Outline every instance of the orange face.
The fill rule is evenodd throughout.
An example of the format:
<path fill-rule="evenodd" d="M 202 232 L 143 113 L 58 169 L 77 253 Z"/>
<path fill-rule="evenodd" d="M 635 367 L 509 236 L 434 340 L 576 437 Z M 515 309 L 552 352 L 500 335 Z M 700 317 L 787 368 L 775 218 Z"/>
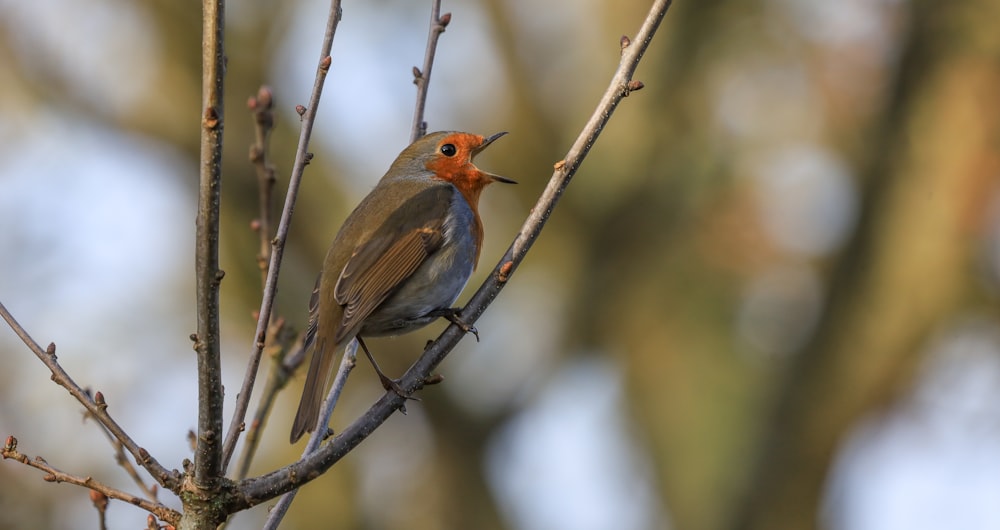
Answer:
<path fill-rule="evenodd" d="M 460 191 L 474 213 L 475 223 L 471 228 L 477 249 L 481 248 L 483 237 L 482 223 L 478 210 L 479 197 L 483 189 L 489 184 L 495 181 L 513 183 L 514 181 L 481 171 L 472 162 L 473 157 L 491 143 L 505 133 L 499 133 L 488 138 L 478 135 L 460 132 L 447 135 L 437 143 L 434 157 L 425 164 L 426 168 L 434 173 L 436 178 L 449 182 Z"/>
<path fill-rule="evenodd" d="M 450 182 L 462 193 L 473 210 L 477 211 L 479 197 L 482 189 L 493 181 L 492 176 L 481 171 L 473 164 L 472 157 L 483 147 L 486 140 L 483 136 L 465 133 L 455 133 L 444 137 L 438 142 L 434 158 L 426 164 L 426 168 L 434 173 L 437 178 Z"/>

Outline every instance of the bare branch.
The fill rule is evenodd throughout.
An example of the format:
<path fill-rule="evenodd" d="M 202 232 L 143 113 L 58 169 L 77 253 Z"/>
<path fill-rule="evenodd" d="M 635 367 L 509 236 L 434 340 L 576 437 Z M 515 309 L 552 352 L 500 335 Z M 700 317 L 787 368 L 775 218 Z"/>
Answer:
<path fill-rule="evenodd" d="M 108 505 L 108 497 L 99 491 L 91 490 L 90 495 L 91 501 L 98 513 L 99 519 L 99 526 L 100 530 L 107 530 L 106 512 Z"/>
<path fill-rule="evenodd" d="M 119 466 L 123 468 L 126 472 L 149 499 L 155 501 L 157 498 L 157 489 L 155 485 L 151 486 L 146 483 L 126 455 L 124 451 L 122 442 L 114 437 L 108 429 L 99 420 L 96 424 L 112 446 L 115 452 L 115 459 Z M 95 400 L 99 406 L 107 406 L 102 393 L 98 392 Z M 87 412 L 84 419 L 97 419 L 89 412 Z"/>
<path fill-rule="evenodd" d="M 615 75 L 596 109 L 563 160 L 558 163 L 549 183 L 522 227 L 521 231 L 489 277 L 474 295 L 460 315 L 461 320 L 472 325 L 501 291 L 540 233 L 548 217 L 618 104 L 630 91 L 631 78 L 662 19 L 671 4 L 671 0 L 656 0 L 640 29 L 635 41 L 623 46 L 622 57 Z M 298 487 L 320 475 L 368 436 L 396 410 L 404 404 L 405 399 L 393 392 L 387 392 L 363 415 L 332 440 L 317 451 L 290 465 L 263 476 L 242 481 L 238 485 L 242 495 L 240 501 L 252 506 Z M 465 335 L 458 325 L 453 324 L 431 345 L 400 379 L 400 386 L 408 392 L 416 391 L 429 382 L 428 377 L 432 371 Z"/>
<path fill-rule="evenodd" d="M 342 15 L 340 0 L 332 0 L 324 40 L 321 48 L 319 64 L 309 105 L 300 112 L 302 123 L 299 142 L 291 174 L 285 202 L 276 235 L 273 242 L 273 248 L 255 333 L 254 347 L 250 355 L 246 373 L 226 439 L 226 458 L 223 464 L 223 470 L 227 467 L 243 425 L 255 381 L 265 343 L 267 329 L 277 288 L 277 282 L 286 239 L 291 223 L 291 218 L 305 166 L 313 156 L 307 151 L 324 84 L 331 62 L 330 52 L 336 30 Z"/>
<path fill-rule="evenodd" d="M 246 436 L 241 454 L 238 460 L 235 477 L 242 480 L 248 474 L 250 465 L 260 441 L 260 433 L 264 428 L 279 391 L 283 389 L 291 379 L 295 370 L 301 362 L 303 345 L 301 341 L 296 342 L 294 333 L 284 325 L 284 320 L 279 318 L 273 324 L 268 334 L 269 341 L 277 344 L 267 382 L 263 390 L 252 420 L 246 430 Z M 289 362 L 293 358 L 298 358 L 299 362 Z"/>
<path fill-rule="evenodd" d="M 25 465 L 38 469 L 47 473 L 43 478 L 45 481 L 59 483 L 63 482 L 85 487 L 107 498 L 102 501 L 106 504 L 108 498 L 120 500 L 141 508 L 172 524 L 176 524 L 180 520 L 181 514 L 161 504 L 112 488 L 97 481 L 90 477 L 79 477 L 65 473 L 48 464 L 43 458 L 39 457 L 32 459 L 17 450 L 17 441 L 15 437 L 8 435 L 1 453 L 3 459 L 11 459 Z M 92 494 L 91 499 L 97 505 L 100 501 L 100 497 L 95 498 Z"/>
<path fill-rule="evenodd" d="M 55 344 L 51 344 L 44 350 L 13 317 L 2 303 L 0 303 L 0 315 L 28 347 L 48 368 L 52 374 L 52 380 L 64 388 L 83 405 L 90 415 L 99 421 L 132 455 L 137 463 L 146 469 L 161 486 L 176 493 L 180 490 L 181 479 L 177 470 L 169 471 L 164 467 L 144 449 L 138 446 L 107 412 L 107 403 L 103 399 L 99 403 L 73 380 L 57 362 Z"/>
<path fill-rule="evenodd" d="M 414 83 L 417 87 L 416 103 L 410 139 L 410 144 L 426 134 L 427 130 L 427 124 L 424 120 L 424 115 L 428 89 L 438 40 L 451 20 L 451 12 L 439 16 L 441 0 L 433 0 L 425 57 L 422 70 L 415 67 L 413 69 Z"/>
<path fill-rule="evenodd" d="M 356 365 L 356 354 L 359 343 L 355 338 L 345 348 L 343 356 L 331 388 L 322 406 L 315 426 L 306 447 L 303 452 L 303 457 L 313 453 L 318 449 L 321 443 L 328 435 L 330 418 L 350 373 Z M 294 489 L 283 495 L 279 501 L 270 511 L 263 530 L 275 530 L 287 512 L 298 490 Z"/>
<path fill-rule="evenodd" d="M 219 293 L 223 272 L 219 267 L 219 238 L 222 156 L 224 120 L 223 92 L 225 68 L 224 43 L 224 0 L 203 0 L 202 85 L 202 113 L 200 177 L 196 237 L 196 289 L 197 331 L 194 337 L 194 348 L 197 353 L 198 385 L 198 422 L 197 443 L 194 459 L 194 483 L 197 488 L 209 490 L 214 488 L 221 473 L 222 416 L 224 396 L 221 380 L 221 369 L 219 327 Z"/>
<path fill-rule="evenodd" d="M 249 99 L 248 105 L 254 116 L 255 142 L 250 148 L 249 158 L 256 170 L 258 181 L 259 215 L 252 226 L 259 236 L 260 246 L 257 260 L 261 275 L 262 286 L 266 283 L 267 271 L 271 253 L 273 196 L 273 190 L 276 180 L 274 166 L 271 162 L 269 153 L 270 135 L 274 125 L 273 104 L 273 93 L 269 87 L 261 85 L 256 96 Z"/>

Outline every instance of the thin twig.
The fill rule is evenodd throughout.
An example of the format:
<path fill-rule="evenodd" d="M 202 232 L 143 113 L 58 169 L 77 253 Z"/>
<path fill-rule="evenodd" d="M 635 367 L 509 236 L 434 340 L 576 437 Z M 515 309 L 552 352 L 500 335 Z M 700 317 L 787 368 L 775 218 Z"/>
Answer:
<path fill-rule="evenodd" d="M 157 498 L 157 490 L 155 485 L 153 486 L 148 485 L 138 472 L 126 455 L 124 451 L 122 442 L 114 437 L 106 427 L 98 420 L 97 425 L 112 446 L 115 452 L 115 459 L 119 466 L 122 467 L 149 499 L 155 501 Z M 93 415 L 88 412 L 85 415 L 85 419 L 96 419 Z M 98 402 L 104 402 L 103 394 L 98 400 Z"/>
<path fill-rule="evenodd" d="M 11 459 L 25 465 L 38 469 L 48 474 L 42 478 L 46 481 L 58 483 L 63 482 L 85 487 L 104 495 L 108 498 L 120 500 L 141 508 L 172 524 L 179 522 L 181 514 L 163 505 L 110 487 L 89 477 L 79 477 L 65 473 L 51 466 L 41 457 L 30 458 L 17 450 L 17 439 L 8 435 L 1 453 L 3 459 Z"/>
<path fill-rule="evenodd" d="M 246 430 L 246 436 L 236 468 L 235 478 L 242 479 L 248 475 L 250 465 L 260 441 L 260 434 L 263 430 L 278 394 L 290 381 L 298 364 L 290 367 L 285 361 L 294 356 L 302 349 L 302 341 L 296 342 L 294 333 L 284 324 L 283 319 L 278 319 L 269 333 L 269 341 L 277 342 L 277 350 L 273 356 L 268 379 L 263 389 L 253 418 Z"/>
<path fill-rule="evenodd" d="M 192 336 L 197 357 L 198 387 L 198 417 L 197 442 L 194 458 L 194 486 L 200 489 L 211 490 L 222 475 L 222 431 L 224 394 L 221 379 L 219 293 L 223 273 L 219 266 L 219 240 L 223 133 L 223 96 L 225 67 L 224 44 L 224 0 L 203 0 L 202 85 L 202 107 L 201 152 L 196 241 L 196 291 L 197 333 Z"/>
<path fill-rule="evenodd" d="M 672 0 L 655 0 L 634 42 L 622 41 L 622 57 L 612 81 L 594 112 L 563 160 L 557 163 L 549 183 L 522 227 L 521 231 L 489 277 L 477 291 L 459 316 L 464 323 L 473 324 L 498 295 L 541 232 L 548 217 L 620 101 L 630 93 L 641 88 L 642 83 L 630 80 Z M 263 476 L 242 481 L 237 485 L 243 496 L 238 500 L 252 506 L 296 488 L 320 475 L 368 436 L 396 410 L 404 404 L 406 400 L 393 392 L 387 392 L 363 415 L 327 444 L 297 462 Z M 458 325 L 450 325 L 407 371 L 400 380 L 400 385 L 408 392 L 420 389 L 431 372 L 465 335 Z"/>
<path fill-rule="evenodd" d="M 46 366 L 52 374 L 51 380 L 66 389 L 86 410 L 114 435 L 130 453 L 138 464 L 146 469 L 159 484 L 170 491 L 179 492 L 181 483 L 180 474 L 176 471 L 169 471 L 164 467 L 144 449 L 140 447 L 115 421 L 107 412 L 107 404 L 101 394 L 99 402 L 76 383 L 57 362 L 55 343 L 50 343 L 48 349 L 43 349 L 27 332 L 10 313 L 2 303 L 0 303 L 0 315 L 25 344 Z"/>
<path fill-rule="evenodd" d="M 106 514 L 109 502 L 109 500 L 107 496 L 100 492 L 95 490 L 91 490 L 90 495 L 91 501 L 98 513 L 99 519 L 99 530 L 107 530 L 107 523 Z"/>
<path fill-rule="evenodd" d="M 336 376 L 329 392 L 322 405 L 318 419 L 306 447 L 303 452 L 303 457 L 315 452 L 328 434 L 330 418 L 350 373 L 356 365 L 356 354 L 359 343 L 356 339 L 346 345 Z M 283 495 L 279 501 L 270 511 L 263 530 L 276 530 L 295 497 L 298 489 L 293 489 Z"/>
<path fill-rule="evenodd" d="M 239 435 L 244 426 L 244 421 L 258 370 L 263 349 L 265 345 L 266 332 L 272 309 L 282 257 L 291 222 L 291 218 L 305 166 L 313 156 L 307 150 L 325 81 L 331 62 L 330 52 L 336 30 L 342 15 L 340 0 L 332 0 L 326 31 L 320 54 L 320 58 L 313 89 L 308 106 L 301 112 L 302 120 L 299 143 L 289 182 L 286 198 L 275 239 L 254 337 L 254 346 L 250 356 L 244 381 L 237 399 L 234 414 L 226 437 L 222 470 L 226 469 L 234 451 Z"/>
<path fill-rule="evenodd" d="M 255 140 L 250 149 L 249 158 L 255 169 L 258 181 L 258 192 L 259 214 L 252 227 L 258 233 L 260 246 L 257 260 L 261 275 L 262 286 L 266 284 L 267 272 L 271 254 L 272 229 L 273 190 L 276 181 L 274 165 L 270 161 L 269 144 L 274 124 L 273 103 L 273 93 L 269 87 L 261 85 L 256 96 L 249 99 L 248 106 L 254 117 Z"/>
<path fill-rule="evenodd" d="M 427 133 L 427 124 L 424 120 L 425 106 L 438 39 L 451 21 L 451 12 L 439 16 L 441 0 L 433 0 L 425 56 L 422 70 L 415 67 L 413 69 L 414 83 L 417 87 L 416 102 L 410 140 L 411 144 Z"/>

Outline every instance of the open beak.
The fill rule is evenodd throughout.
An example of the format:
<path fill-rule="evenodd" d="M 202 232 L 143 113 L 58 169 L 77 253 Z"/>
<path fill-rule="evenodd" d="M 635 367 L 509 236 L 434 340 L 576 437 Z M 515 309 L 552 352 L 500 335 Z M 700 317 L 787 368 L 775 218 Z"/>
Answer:
<path fill-rule="evenodd" d="M 472 156 L 474 157 L 495 141 L 509 133 L 505 131 L 497 133 L 485 138 L 482 144 L 477 148 L 473 150 Z M 511 184 L 517 184 L 515 180 L 486 172 L 482 172 L 483 175 L 488 177 L 497 182 Z"/>

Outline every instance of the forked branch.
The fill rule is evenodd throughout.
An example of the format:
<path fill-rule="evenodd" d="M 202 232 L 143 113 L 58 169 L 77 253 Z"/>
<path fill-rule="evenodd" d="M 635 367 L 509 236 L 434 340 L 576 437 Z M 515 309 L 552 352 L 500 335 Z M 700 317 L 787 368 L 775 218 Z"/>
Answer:
<path fill-rule="evenodd" d="M 498 295 L 539 235 L 553 208 L 622 99 L 643 86 L 631 78 L 658 27 L 671 4 L 671 0 L 656 0 L 633 42 L 621 41 L 622 55 L 615 75 L 592 115 L 563 160 L 559 161 L 547 186 L 513 242 L 490 276 L 477 291 L 460 315 L 461 320 L 472 325 Z M 392 392 L 387 392 L 362 416 L 317 451 L 290 465 L 260 477 L 240 481 L 238 487 L 242 495 L 240 508 L 255 505 L 298 487 L 318 476 L 355 447 L 404 404 L 405 399 Z M 420 389 L 432 371 L 465 335 L 458 325 L 450 325 L 400 379 L 400 384 L 408 393 Z"/>

